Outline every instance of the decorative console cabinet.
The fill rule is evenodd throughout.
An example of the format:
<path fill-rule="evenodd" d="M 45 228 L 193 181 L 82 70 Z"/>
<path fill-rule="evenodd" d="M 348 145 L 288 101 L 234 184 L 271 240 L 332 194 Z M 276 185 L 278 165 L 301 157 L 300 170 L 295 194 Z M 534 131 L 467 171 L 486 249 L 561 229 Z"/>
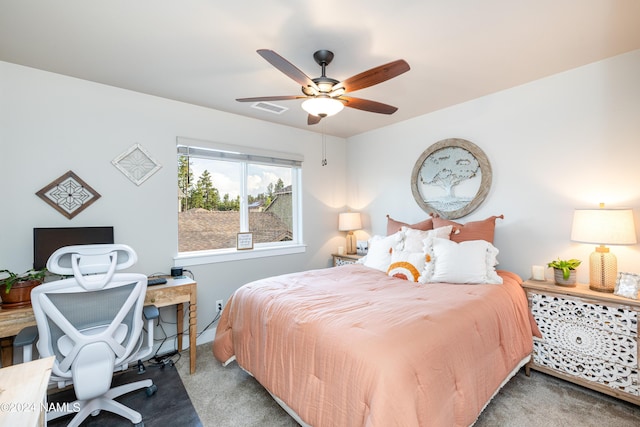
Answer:
<path fill-rule="evenodd" d="M 619 297 L 613 294 L 591 291 L 587 285 L 579 284 L 574 288 L 559 286 L 553 283 L 528 280 L 521 285 L 526 290 L 530 308 L 542 335 L 542 339 L 534 338 L 533 360 L 526 367 L 546 373 L 630 402 L 640 405 L 640 384 L 638 360 L 638 314 L 640 310 L 640 301 Z"/>

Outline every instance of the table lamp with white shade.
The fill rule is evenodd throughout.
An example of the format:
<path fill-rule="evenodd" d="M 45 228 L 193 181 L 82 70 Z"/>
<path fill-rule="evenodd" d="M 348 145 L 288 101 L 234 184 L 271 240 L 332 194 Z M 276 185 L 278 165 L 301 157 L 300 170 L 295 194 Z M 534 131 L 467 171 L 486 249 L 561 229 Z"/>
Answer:
<path fill-rule="evenodd" d="M 357 241 L 353 231 L 357 230 L 362 228 L 361 222 L 361 218 L 360 213 L 354 212 L 348 212 L 344 213 L 339 213 L 339 231 L 348 231 L 346 238 L 346 254 L 357 254 Z"/>
<path fill-rule="evenodd" d="M 617 257 L 604 245 L 629 245 L 637 243 L 632 208 L 605 208 L 602 202 L 599 209 L 576 209 L 574 213 L 571 236 L 571 240 L 577 242 L 599 244 L 590 256 L 590 273 L 589 277 L 590 283 L 590 289 L 602 292 L 613 292 L 615 287 L 617 272 Z"/>

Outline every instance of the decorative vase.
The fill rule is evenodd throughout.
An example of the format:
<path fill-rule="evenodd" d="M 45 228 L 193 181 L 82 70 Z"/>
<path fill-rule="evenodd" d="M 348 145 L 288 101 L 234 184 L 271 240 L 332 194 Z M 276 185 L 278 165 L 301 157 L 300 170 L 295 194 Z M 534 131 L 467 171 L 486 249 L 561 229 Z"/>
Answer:
<path fill-rule="evenodd" d="M 555 284 L 561 286 L 572 287 L 576 286 L 576 270 L 570 270 L 569 278 L 566 281 L 563 276 L 563 269 L 554 269 L 554 276 Z"/>
<path fill-rule="evenodd" d="M 25 307 L 31 305 L 31 290 L 43 282 L 40 280 L 31 280 L 27 281 L 15 282 L 11 287 L 10 291 L 7 293 L 3 286 L 0 290 L 0 297 L 2 300 L 2 309 L 7 309 Z"/>

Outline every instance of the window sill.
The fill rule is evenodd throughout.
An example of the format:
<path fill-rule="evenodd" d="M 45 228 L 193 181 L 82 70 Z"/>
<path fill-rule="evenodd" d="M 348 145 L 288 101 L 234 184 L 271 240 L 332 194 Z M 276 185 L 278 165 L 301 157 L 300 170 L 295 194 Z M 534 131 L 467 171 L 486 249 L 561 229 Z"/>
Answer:
<path fill-rule="evenodd" d="M 231 249 L 219 251 L 203 251 L 186 253 L 180 254 L 174 258 L 174 266 L 179 267 L 183 267 L 206 264 L 233 261 L 284 255 L 299 253 L 304 253 L 306 250 L 306 245 L 302 244 L 290 245 L 279 247 L 257 248 L 249 250 L 241 250 Z"/>

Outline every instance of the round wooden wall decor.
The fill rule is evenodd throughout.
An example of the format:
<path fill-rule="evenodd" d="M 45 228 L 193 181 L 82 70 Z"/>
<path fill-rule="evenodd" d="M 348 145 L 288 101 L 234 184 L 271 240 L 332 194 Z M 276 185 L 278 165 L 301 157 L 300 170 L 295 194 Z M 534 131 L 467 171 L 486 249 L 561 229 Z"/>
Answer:
<path fill-rule="evenodd" d="M 436 214 L 445 219 L 455 219 L 467 215 L 476 209 L 484 200 L 490 190 L 492 178 L 492 172 L 490 164 L 484 152 L 476 145 L 465 139 L 450 138 L 437 142 L 425 150 L 416 162 L 411 175 L 411 181 L 412 193 L 419 206 L 427 213 Z"/>

